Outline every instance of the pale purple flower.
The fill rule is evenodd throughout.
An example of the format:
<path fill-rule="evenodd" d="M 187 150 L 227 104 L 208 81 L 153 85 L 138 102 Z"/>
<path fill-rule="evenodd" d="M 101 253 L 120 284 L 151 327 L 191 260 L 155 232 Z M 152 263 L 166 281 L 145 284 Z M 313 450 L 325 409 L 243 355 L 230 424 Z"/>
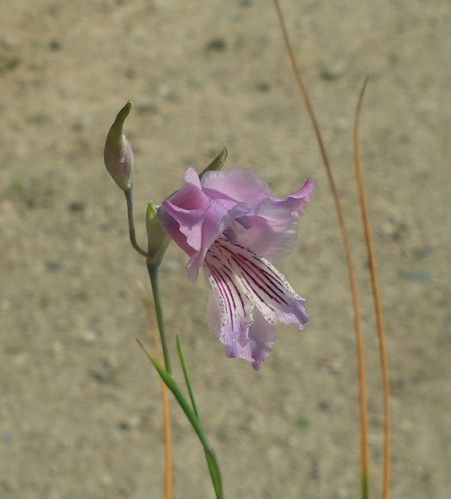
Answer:
<path fill-rule="evenodd" d="M 202 266 L 212 287 L 209 306 L 210 325 L 222 343 L 226 345 L 228 357 L 240 357 L 252 363 L 254 369 L 259 369 L 263 360 L 268 356 L 275 341 L 274 323 L 296 324 L 301 330 L 309 318 L 305 305 L 305 300 L 296 293 L 286 279 L 266 258 L 285 252 L 294 245 L 298 220 L 311 196 L 314 184 L 309 180 L 295 193 L 283 199 L 273 196 L 267 185 L 252 173 L 244 170 L 233 170 L 207 173 L 201 180 L 193 168 L 185 172 L 185 185 L 163 202 L 159 210 L 160 219 L 172 238 L 190 257 L 187 268 L 188 276 L 195 280 Z"/>

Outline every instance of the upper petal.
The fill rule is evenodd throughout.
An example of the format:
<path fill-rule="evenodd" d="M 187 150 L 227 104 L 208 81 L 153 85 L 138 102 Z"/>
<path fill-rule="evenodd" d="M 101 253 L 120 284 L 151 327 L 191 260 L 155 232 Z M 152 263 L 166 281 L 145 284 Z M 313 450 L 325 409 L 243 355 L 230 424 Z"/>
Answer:
<path fill-rule="evenodd" d="M 278 198 L 272 197 L 272 203 L 273 205 L 299 216 L 301 215 L 308 202 L 310 201 L 313 192 L 314 186 L 312 179 L 307 179 L 303 186 L 299 190 L 285 198 Z"/>
<path fill-rule="evenodd" d="M 210 201 L 200 188 L 191 183 L 187 183 L 179 190 L 162 203 L 158 213 L 162 223 L 172 238 L 186 253 L 191 254 L 197 251 L 201 248 L 202 236 L 202 227 L 203 219 L 210 205 Z"/>
<path fill-rule="evenodd" d="M 188 267 L 188 277 L 195 279 L 208 250 L 218 237 L 225 232 L 232 241 L 250 248 L 260 256 L 271 256 L 290 249 L 296 239 L 298 219 L 310 198 L 313 188 L 313 183 L 309 179 L 300 190 L 285 198 L 274 197 L 265 183 L 252 173 L 244 170 L 233 170 L 225 172 L 209 172 L 199 181 L 198 175 L 192 168 L 185 173 L 186 184 L 162 203 L 159 214 L 163 224 L 177 244 L 191 257 Z"/>
<path fill-rule="evenodd" d="M 198 174 L 194 168 L 190 168 L 188 169 L 187 169 L 184 175 L 185 181 L 190 184 L 200 189 L 201 189 L 201 184 L 200 179 Z"/>
<path fill-rule="evenodd" d="M 202 219 L 202 226 L 200 232 L 200 246 L 194 255 L 192 255 L 187 267 L 188 277 L 193 280 L 197 278 L 199 270 L 205 258 L 206 254 L 209 249 L 223 232 L 230 226 L 237 217 L 247 214 L 248 208 L 243 204 L 230 200 L 216 199 L 210 201 L 209 207 Z"/>
<path fill-rule="evenodd" d="M 237 241 L 242 245 L 253 249 L 258 255 L 263 256 L 270 257 L 280 253 L 286 253 L 291 250 L 296 240 L 297 234 L 297 225 L 300 217 L 312 195 L 313 189 L 313 183 L 309 178 L 302 187 L 295 193 L 285 198 L 277 198 L 273 196 L 263 199 L 255 209 L 252 216 L 247 217 L 248 229 L 242 227 L 237 234 Z"/>
<path fill-rule="evenodd" d="M 249 171 L 237 169 L 231 169 L 231 170 L 215 172 L 209 172 L 202 178 L 201 182 L 204 189 L 208 189 L 216 192 L 235 200 L 239 202 L 245 202 L 248 206 L 253 207 L 257 206 L 262 200 L 271 196 L 271 192 L 268 186 L 256 175 Z"/>
<path fill-rule="evenodd" d="M 222 192 L 206 188 L 201 185 L 198 175 L 192 168 L 185 172 L 185 185 L 163 202 L 158 213 L 161 221 L 173 240 L 191 257 L 187 267 L 188 275 L 191 279 L 196 279 L 201 265 L 209 248 L 215 241 L 233 222 L 235 218 L 249 214 L 248 205 L 233 198 Z"/>

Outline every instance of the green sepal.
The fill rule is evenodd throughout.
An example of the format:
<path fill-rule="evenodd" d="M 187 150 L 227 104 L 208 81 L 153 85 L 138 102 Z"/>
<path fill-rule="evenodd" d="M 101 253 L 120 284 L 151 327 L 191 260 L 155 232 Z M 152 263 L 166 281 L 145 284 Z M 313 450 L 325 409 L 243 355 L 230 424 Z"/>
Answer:
<path fill-rule="evenodd" d="M 150 266 L 157 267 L 161 262 L 165 251 L 169 244 L 170 240 L 158 217 L 158 207 L 153 202 L 149 202 L 146 211 L 146 226 L 148 238 L 148 257 L 147 259 Z"/>

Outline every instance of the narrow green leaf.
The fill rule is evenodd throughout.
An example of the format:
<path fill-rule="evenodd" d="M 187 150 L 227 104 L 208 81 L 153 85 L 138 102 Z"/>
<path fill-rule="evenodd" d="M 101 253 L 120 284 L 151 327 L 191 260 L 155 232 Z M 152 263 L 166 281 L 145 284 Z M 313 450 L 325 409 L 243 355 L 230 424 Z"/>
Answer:
<path fill-rule="evenodd" d="M 210 444 L 205 434 L 201 423 L 194 410 L 190 405 L 184 396 L 173 376 L 155 359 L 151 355 L 139 339 L 136 340 L 156 370 L 163 381 L 173 394 L 190 422 L 202 445 L 205 453 L 208 467 L 217 499 L 224 499 L 221 473 L 215 453 Z"/>
<path fill-rule="evenodd" d="M 180 335 L 177 333 L 176 340 L 178 354 L 185 380 L 193 410 L 202 426 L 200 415 L 197 407 L 189 374 L 184 357 L 182 348 Z M 218 497 L 222 497 L 222 481 L 220 471 L 215 456 L 211 456 L 212 449 L 208 450 L 204 448 L 207 463 L 215 490 Z"/>
<path fill-rule="evenodd" d="M 197 417 L 200 421 L 199 411 L 198 411 L 190 379 L 188 370 L 186 366 L 182 349 L 181 341 L 179 333 L 176 338 L 177 349 L 180 361 L 184 376 L 185 381 L 188 391 L 192 406 L 193 409 Z"/>

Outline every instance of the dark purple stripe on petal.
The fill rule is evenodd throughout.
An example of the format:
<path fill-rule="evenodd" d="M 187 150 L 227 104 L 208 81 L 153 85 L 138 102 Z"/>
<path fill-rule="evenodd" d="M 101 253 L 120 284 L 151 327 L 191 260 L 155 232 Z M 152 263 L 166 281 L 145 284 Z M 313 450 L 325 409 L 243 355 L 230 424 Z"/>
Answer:
<path fill-rule="evenodd" d="M 261 258 L 259 258 L 250 248 L 246 248 L 239 244 L 234 244 L 232 245 L 240 249 L 245 253 L 248 253 L 253 257 L 251 258 L 257 262 L 257 264 L 242 253 L 236 252 L 238 256 L 244 259 L 251 265 L 256 268 L 264 274 L 273 282 L 273 284 L 277 286 L 280 291 L 284 293 L 286 292 L 286 287 L 282 280 L 281 282 L 280 276 L 275 273 L 273 269 L 267 265 L 265 265 Z"/>
<path fill-rule="evenodd" d="M 216 267 L 212 266 L 212 269 L 220 279 L 222 284 L 226 288 L 228 296 L 230 296 L 233 305 L 233 309 L 236 309 L 236 305 L 234 297 L 229 285 L 226 279 L 225 280 L 221 273 Z"/>
<path fill-rule="evenodd" d="M 228 252 L 238 266 L 253 282 L 257 286 L 277 302 L 288 305 L 288 303 L 283 296 L 284 292 L 277 287 L 275 288 L 273 283 L 266 281 L 262 277 L 261 269 L 255 266 L 257 270 L 253 269 L 253 276 L 250 272 L 249 266 L 250 262 L 245 257 L 238 253 L 235 253 L 227 247 L 217 243 L 218 246 Z"/>
<path fill-rule="evenodd" d="M 233 286 L 240 300 L 243 311 L 245 310 L 245 306 L 244 303 L 243 298 L 236 285 L 234 281 L 233 282 L 233 277 L 231 274 L 232 270 L 226 267 L 223 267 L 223 270 L 229 279 L 229 281 Z"/>
<path fill-rule="evenodd" d="M 253 275 L 245 268 L 241 265 L 239 260 L 232 255 L 232 259 L 239 265 L 241 269 L 252 282 L 260 289 L 264 292 L 271 298 L 275 301 L 279 303 L 284 303 L 288 306 L 288 303 L 283 297 L 279 295 L 275 289 L 268 284 L 260 280 L 262 276 L 258 275 Z"/>
<path fill-rule="evenodd" d="M 262 274 L 268 278 L 265 271 L 248 260 L 241 255 L 237 254 L 236 257 L 240 259 L 240 261 L 244 261 L 244 265 L 249 269 L 249 265 L 252 264 L 252 269 L 255 275 L 258 279 L 262 279 Z M 286 291 L 285 289 L 281 289 L 278 284 L 273 282 L 270 278 L 268 283 L 268 281 L 265 282 L 266 286 L 272 290 L 279 298 L 283 303 L 288 304 L 283 297 Z"/>
<path fill-rule="evenodd" d="M 211 266 L 207 262 L 207 266 L 218 288 L 218 291 L 223 299 L 224 305 L 227 310 L 230 320 L 232 327 L 234 322 L 233 319 L 233 313 L 229 297 L 230 289 L 228 294 L 224 288 L 225 282 L 219 277 L 217 272 L 215 268 Z M 233 301 L 233 296 L 232 299 Z"/>
<path fill-rule="evenodd" d="M 269 268 L 271 267 L 265 266 L 263 269 L 263 262 L 257 257 L 253 257 L 254 259 L 258 261 L 259 265 L 250 260 L 247 260 L 252 266 L 258 268 L 280 291 L 285 292 L 286 290 L 284 284 L 276 274 Z M 269 272 L 272 272 L 272 277 L 271 275 Z"/>
<path fill-rule="evenodd" d="M 275 309 L 271 306 L 269 305 L 267 300 L 263 299 L 255 288 L 255 287 L 250 284 L 246 276 L 242 276 L 242 281 L 243 285 L 247 288 L 248 292 L 255 296 L 267 307 L 275 313 Z"/>

